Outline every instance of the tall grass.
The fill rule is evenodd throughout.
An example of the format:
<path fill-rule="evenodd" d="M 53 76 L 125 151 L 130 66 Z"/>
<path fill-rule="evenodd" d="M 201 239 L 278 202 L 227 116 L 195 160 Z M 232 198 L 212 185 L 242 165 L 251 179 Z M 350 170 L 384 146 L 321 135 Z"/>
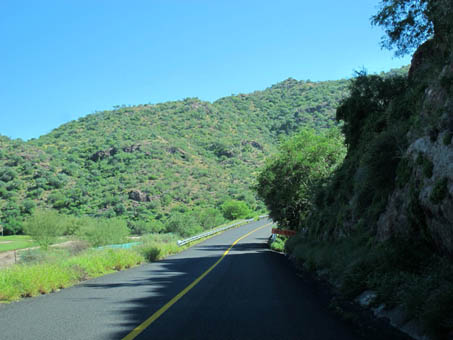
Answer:
<path fill-rule="evenodd" d="M 181 251 L 186 248 L 182 248 L 177 245 L 178 235 L 174 234 L 150 234 L 142 238 L 142 244 L 136 247 L 135 246 L 135 250 L 141 254 L 146 260 L 152 262 L 163 258 L 169 255 L 177 253 Z"/>
<path fill-rule="evenodd" d="M 121 249 L 117 250 L 109 249 L 100 251 L 90 250 L 77 256 L 66 258 L 52 262 L 29 264 L 20 264 L 0 271 L 0 302 L 7 302 L 17 300 L 23 297 L 29 297 L 53 292 L 59 289 L 67 287 L 84 280 L 131 267 L 144 262 L 144 258 L 138 253 L 134 251 Z"/>
<path fill-rule="evenodd" d="M 166 234 L 150 234 L 142 237 L 140 245 L 130 249 L 105 249 L 101 250 L 87 249 L 89 243 L 96 244 L 100 241 L 104 242 L 109 238 L 106 231 L 112 227 L 105 224 L 105 229 L 97 233 L 90 234 L 92 227 L 79 228 L 79 232 L 83 234 L 93 236 L 85 238 L 85 242 L 79 242 L 70 249 L 50 249 L 46 250 L 36 249 L 23 252 L 22 263 L 0 271 L 0 303 L 14 301 L 24 297 L 29 297 L 56 291 L 56 290 L 67 287 L 87 279 L 129 268 L 147 261 L 152 262 L 187 249 L 190 245 L 179 247 L 177 243 L 179 235 L 170 233 Z M 120 222 L 115 225 L 121 231 L 123 226 Z M 201 239 L 192 243 L 192 245 L 205 240 Z M 124 239 L 125 234 L 119 236 Z"/>

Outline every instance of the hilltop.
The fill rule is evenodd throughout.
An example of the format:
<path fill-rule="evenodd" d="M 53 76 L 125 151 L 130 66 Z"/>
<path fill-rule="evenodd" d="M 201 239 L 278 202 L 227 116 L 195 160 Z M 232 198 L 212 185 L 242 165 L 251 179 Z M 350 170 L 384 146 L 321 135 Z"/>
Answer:
<path fill-rule="evenodd" d="M 48 134 L 26 142 L 0 137 L 0 219 L 7 233 L 21 233 L 23 219 L 37 207 L 55 209 L 64 214 L 125 218 L 132 229 L 136 222 L 165 221 L 173 211 L 183 212 L 197 208 L 217 208 L 229 198 L 244 201 L 253 211 L 264 208 L 251 189 L 257 169 L 263 164 L 266 157 L 275 152 L 278 141 L 284 136 L 290 135 L 301 126 L 310 126 L 318 129 L 335 125 L 335 108 L 347 92 L 347 80 L 319 82 L 300 81 L 290 78 L 262 91 L 225 97 L 212 103 L 193 98 L 159 104 L 118 107 L 110 111 L 97 112 L 58 127 Z"/>

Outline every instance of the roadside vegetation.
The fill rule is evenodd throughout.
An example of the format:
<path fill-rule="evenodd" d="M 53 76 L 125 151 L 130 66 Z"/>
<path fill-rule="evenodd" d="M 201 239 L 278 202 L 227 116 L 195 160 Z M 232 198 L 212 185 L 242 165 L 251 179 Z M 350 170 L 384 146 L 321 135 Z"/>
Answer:
<path fill-rule="evenodd" d="M 326 278 L 346 297 L 352 299 L 369 289 L 377 294 L 371 306 L 388 308 L 401 307 L 407 321 L 416 320 L 426 334 L 436 339 L 446 339 L 453 331 L 453 266 L 448 249 L 441 247 L 428 220 L 438 213 L 440 220 L 449 208 L 440 208 L 441 204 L 451 199 L 449 186 L 451 173 L 444 173 L 442 177 L 432 180 L 436 164 L 421 152 L 413 159 L 407 156 L 409 145 L 422 136 L 434 145 L 450 146 L 451 132 L 451 77 L 447 75 L 452 60 L 453 32 L 451 17 L 453 10 L 451 1 L 411 0 L 382 0 L 379 13 L 371 20 L 386 30 L 387 35 L 383 42 L 384 46 L 398 48 L 398 55 L 412 52 L 421 45 L 410 75 L 398 73 L 372 76 L 360 71 L 350 83 L 348 96 L 342 100 L 336 111 L 336 117 L 344 135 L 344 144 L 325 131 L 315 131 L 316 136 L 300 143 L 303 132 L 282 143 L 278 154 L 270 158 L 258 176 L 257 192 L 267 205 L 271 216 L 281 227 L 297 230 L 298 235 L 285 241 L 285 250 L 297 264 Z M 390 197 L 399 199 L 392 208 L 407 207 L 393 212 L 404 218 L 387 227 L 383 217 L 389 206 Z M 422 191 L 430 186 L 429 202 L 422 205 Z M 451 226 L 437 225 L 445 235 L 450 235 Z M 278 240 L 270 246 L 280 249 L 282 240 Z M 437 100 L 427 100 L 428 89 Z M 437 205 L 429 210 L 426 204 Z M 437 143 L 438 136 L 444 137 Z"/>
<path fill-rule="evenodd" d="M 132 267 L 144 262 L 144 257 L 139 253 L 135 251 L 118 249 L 117 250 L 109 249 L 107 250 L 89 250 L 75 256 L 71 256 L 60 251 L 57 257 L 55 253 L 48 253 L 44 255 L 38 263 L 24 264 L 16 265 L 12 267 L 0 270 L 0 302 L 8 302 L 17 300 L 23 297 L 30 297 L 42 294 L 50 293 L 69 286 L 81 281 L 124 269 Z"/>
<path fill-rule="evenodd" d="M 268 244 L 270 248 L 271 249 L 275 251 L 283 253 L 285 250 L 285 244 L 287 240 L 287 237 L 279 235 L 276 235 L 274 239 L 272 236 L 269 239 Z"/>
<path fill-rule="evenodd" d="M 18 252 L 19 263 L 0 270 L 0 303 L 14 301 L 21 298 L 50 293 L 85 280 L 136 266 L 145 262 L 152 262 L 182 251 L 192 245 L 202 241 L 202 239 L 189 245 L 179 247 L 176 242 L 185 236 L 204 230 L 201 226 L 189 230 L 180 229 L 184 232 L 149 233 L 132 240 L 128 237 L 130 232 L 125 222 L 117 219 L 98 219 L 63 215 L 51 210 L 36 210 L 25 222 L 25 226 L 32 236 L 19 237 L 30 243 L 32 239 L 40 246 Z M 224 214 L 243 218 L 252 216 L 250 210 L 244 210 L 242 205 L 232 201 L 228 204 Z M 225 217 L 216 215 L 207 221 L 215 223 L 209 226 L 224 226 L 215 224 L 228 221 Z M 50 247 L 51 244 L 61 239 L 61 235 L 66 235 L 65 239 L 70 241 L 63 247 Z M 172 225 L 179 221 L 183 227 L 184 217 L 177 214 L 178 218 L 173 220 Z M 225 223 L 226 225 L 237 221 L 236 219 Z M 115 248 L 124 245 L 127 249 Z"/>

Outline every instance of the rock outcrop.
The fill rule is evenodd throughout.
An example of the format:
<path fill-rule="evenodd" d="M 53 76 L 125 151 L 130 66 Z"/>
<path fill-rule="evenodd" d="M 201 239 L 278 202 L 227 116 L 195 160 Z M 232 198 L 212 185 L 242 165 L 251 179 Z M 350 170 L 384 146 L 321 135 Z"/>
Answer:
<path fill-rule="evenodd" d="M 112 147 L 104 150 L 100 150 L 96 152 L 89 157 L 89 159 L 95 162 L 113 156 L 118 153 L 119 149 L 116 147 Z M 133 145 L 121 148 L 122 151 L 126 153 L 131 153 L 142 150 L 141 149 L 141 145 L 137 144 L 133 144 Z"/>
<path fill-rule="evenodd" d="M 151 199 L 149 195 L 139 190 L 131 190 L 128 195 L 129 195 L 129 199 L 130 199 L 137 202 L 147 202 L 151 201 Z"/>
<path fill-rule="evenodd" d="M 453 61 L 450 57 L 449 61 L 440 66 L 438 76 L 431 80 L 425 90 L 416 123 L 408 133 L 409 146 L 403 155 L 406 179 L 399 178 L 399 184 L 390 197 L 385 212 L 380 216 L 377 226 L 377 235 L 379 240 L 384 240 L 396 235 L 401 235 L 406 238 L 421 237 L 433 243 L 441 253 L 453 256 L 453 127 Z M 426 47 L 433 46 L 431 42 L 423 45 L 414 55 L 410 76 L 419 79 L 422 73 L 430 71 L 433 53 Z"/>

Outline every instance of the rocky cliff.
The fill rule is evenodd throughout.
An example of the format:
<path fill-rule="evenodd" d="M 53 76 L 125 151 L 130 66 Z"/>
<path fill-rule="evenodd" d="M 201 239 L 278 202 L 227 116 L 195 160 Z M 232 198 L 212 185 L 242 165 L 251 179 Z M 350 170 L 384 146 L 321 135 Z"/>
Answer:
<path fill-rule="evenodd" d="M 419 48 L 414 55 L 409 75 L 409 81 L 413 87 L 420 87 L 424 90 L 417 106 L 417 112 L 413 119 L 413 123 L 407 135 L 408 147 L 403 153 L 403 158 L 400 163 L 397 181 L 399 183 L 390 197 L 385 211 L 380 217 L 377 224 L 377 235 L 380 240 L 384 240 L 394 236 L 402 236 L 406 238 L 421 237 L 434 244 L 439 252 L 453 256 L 453 146 L 452 142 L 453 130 L 453 60 L 450 46 L 430 40 Z"/>

